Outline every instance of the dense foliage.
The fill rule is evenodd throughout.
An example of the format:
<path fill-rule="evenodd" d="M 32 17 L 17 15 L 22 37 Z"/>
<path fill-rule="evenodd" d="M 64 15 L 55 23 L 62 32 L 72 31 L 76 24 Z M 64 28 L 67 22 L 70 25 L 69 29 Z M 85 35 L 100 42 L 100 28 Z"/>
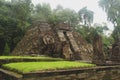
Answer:
<path fill-rule="evenodd" d="M 94 13 L 91 11 L 86 8 L 88 7 L 85 7 L 81 9 L 77 12 L 68 8 L 63 8 L 63 7 L 59 5 L 55 8 L 57 9 L 52 9 L 50 5 L 46 3 L 34 5 L 33 4 L 31 0 L 10 0 L 12 1 L 6 0 L 0 0 L 0 55 L 9 55 L 12 50 L 13 50 L 16 45 L 21 39 L 24 35 L 27 30 L 29 29 L 32 24 L 33 23 L 37 21 L 42 21 L 52 23 L 62 22 L 69 23 L 72 27 L 73 25 L 74 30 L 75 30 L 81 34 L 88 42 L 92 43 L 92 38 L 95 33 L 98 33 L 103 36 L 104 40 L 103 38 L 104 41 L 103 41 L 106 46 L 110 45 L 112 43 L 109 39 L 109 37 L 106 37 L 106 35 L 104 35 L 105 30 L 108 30 L 107 25 L 95 25 L 93 26 L 91 25 L 93 21 L 94 17 Z M 117 35 L 119 31 L 120 31 L 118 25 L 119 27 L 119 16 L 120 15 L 114 14 L 117 15 L 117 21 L 115 17 L 115 16 L 112 15 L 114 13 L 111 13 L 111 16 L 109 15 L 108 17 L 110 21 L 117 24 L 113 33 L 113 37 L 116 37 L 116 33 Z M 101 3 L 103 8 L 107 11 L 107 13 L 111 12 L 112 11 L 108 11 L 109 9 L 105 7 L 103 3 Z M 115 4 L 118 6 L 115 8 L 115 12 L 118 9 L 119 5 Z M 112 39 L 111 35 L 110 38 L 110 39 Z M 103 1 L 105 0 L 101 0 L 101 2 Z M 112 0 L 107 0 L 110 1 Z M 120 0 L 116 0 L 118 1 Z"/>
<path fill-rule="evenodd" d="M 7 52 L 3 50 L 7 50 L 6 47 L 11 49 L 9 50 L 12 51 L 16 45 L 20 40 L 23 36 L 28 26 L 30 26 L 30 22 L 31 8 L 31 0 L 12 0 L 12 2 L 9 2 L 4 0 L 0 0 L 0 55 L 4 54 L 3 53 L 3 52 Z"/>
<path fill-rule="evenodd" d="M 100 0 L 99 3 L 99 4 L 107 14 L 108 18 L 108 20 L 112 22 L 114 24 L 114 28 L 115 28 L 112 34 L 113 38 L 116 40 L 120 40 L 120 0 Z"/>

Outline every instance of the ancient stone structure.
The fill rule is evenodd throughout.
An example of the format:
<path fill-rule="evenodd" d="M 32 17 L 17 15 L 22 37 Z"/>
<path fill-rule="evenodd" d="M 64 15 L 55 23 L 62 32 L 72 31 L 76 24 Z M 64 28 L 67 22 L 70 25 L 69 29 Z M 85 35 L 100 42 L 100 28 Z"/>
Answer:
<path fill-rule="evenodd" d="M 93 52 L 94 50 L 93 55 L 94 53 L 92 62 L 96 64 L 101 65 L 105 64 L 104 55 L 103 56 L 103 51 L 102 38 L 100 35 L 96 34 L 95 35 L 93 41 Z"/>
<path fill-rule="evenodd" d="M 112 53 L 110 57 L 112 61 L 119 62 L 120 64 L 120 41 L 116 41 L 112 46 Z"/>
<path fill-rule="evenodd" d="M 73 31 L 71 26 L 70 25 L 63 23 L 53 24 L 49 24 L 45 22 L 41 22 L 43 23 L 37 23 L 33 25 L 34 26 L 30 28 L 32 29 L 29 29 L 22 40 L 18 43 L 16 47 L 12 53 L 12 55 L 46 55 L 54 57 L 62 57 L 66 59 L 81 60 L 88 60 L 90 61 L 92 56 L 93 50 L 92 45 L 88 44 L 82 37 L 79 33 Z"/>
<path fill-rule="evenodd" d="M 2 69 L 0 69 L 0 80 L 120 80 L 120 66 L 100 66 L 102 67 L 98 66 L 100 67 L 87 68 L 81 69 L 82 68 L 76 69 L 63 70 L 49 71 L 38 72 L 30 73 L 26 73 L 20 74 L 13 71 L 6 70 Z"/>

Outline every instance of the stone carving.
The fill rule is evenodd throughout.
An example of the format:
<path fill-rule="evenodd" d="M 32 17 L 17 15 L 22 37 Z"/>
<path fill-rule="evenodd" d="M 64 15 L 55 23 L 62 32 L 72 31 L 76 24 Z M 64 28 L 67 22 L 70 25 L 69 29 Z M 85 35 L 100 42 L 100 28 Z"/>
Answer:
<path fill-rule="evenodd" d="M 82 37 L 79 33 L 73 31 L 71 27 L 67 24 L 63 23 L 51 24 L 49 24 L 45 22 L 39 22 L 32 25 L 34 26 L 30 28 L 32 29 L 29 29 L 23 38 L 17 45 L 12 53 L 12 55 L 33 55 L 33 54 L 37 56 L 38 55 L 45 55 L 55 57 L 60 57 L 68 59 L 72 59 L 76 60 L 76 59 L 81 60 L 85 60 L 89 61 L 92 60 L 92 56 L 93 50 L 92 45 L 88 44 Z"/>
<path fill-rule="evenodd" d="M 65 59 L 71 60 L 73 57 L 73 53 L 70 48 L 70 46 L 68 42 L 64 42 L 63 47 L 63 55 Z"/>
<path fill-rule="evenodd" d="M 47 44 L 45 45 L 49 44 L 53 44 L 54 43 L 54 39 L 53 36 L 49 35 L 45 35 L 43 38 L 44 44 Z"/>

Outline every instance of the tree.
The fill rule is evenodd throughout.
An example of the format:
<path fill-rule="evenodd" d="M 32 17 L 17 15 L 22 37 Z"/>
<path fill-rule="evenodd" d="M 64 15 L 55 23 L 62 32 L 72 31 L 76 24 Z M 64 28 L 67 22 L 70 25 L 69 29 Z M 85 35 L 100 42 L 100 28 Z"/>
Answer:
<path fill-rule="evenodd" d="M 12 17 L 8 15 L 11 13 L 9 6 L 11 5 L 7 2 L 4 1 L 6 0 L 0 0 L 0 52 L 1 54 L 0 55 L 2 55 L 4 51 L 5 43 L 10 40 L 11 36 L 10 38 L 11 34 L 12 31 L 11 30 L 10 24 L 8 24 L 14 20 L 11 18 Z M 11 24 L 11 27 L 13 24 L 15 23 Z"/>
<path fill-rule="evenodd" d="M 113 38 L 117 41 L 120 40 L 120 26 L 116 26 L 113 32 L 112 33 Z"/>
<path fill-rule="evenodd" d="M 32 0 L 12 0 L 12 2 L 4 0 L 0 0 L 0 51 L 1 55 L 4 54 L 4 49 L 6 45 L 6 43 L 9 44 L 10 50 L 11 51 L 13 50 L 16 45 L 20 40 L 23 36 L 26 30 L 27 30 L 27 26 L 28 28 L 30 24 L 31 6 L 30 7 L 31 3 L 30 1 Z"/>
<path fill-rule="evenodd" d="M 4 54 L 2 55 L 9 55 L 10 53 L 10 48 L 6 42 L 4 50 Z"/>
<path fill-rule="evenodd" d="M 46 3 L 42 3 L 44 4 L 37 4 L 35 7 L 34 13 L 32 15 L 32 22 L 33 20 L 38 21 L 43 21 L 46 22 L 44 21 L 48 22 L 49 20 L 50 15 L 51 17 L 51 13 L 52 11 L 50 5 Z"/>
<path fill-rule="evenodd" d="M 94 25 L 90 27 L 89 31 L 88 31 L 86 26 L 82 25 L 80 28 L 79 25 L 76 29 L 76 31 L 80 33 L 88 42 L 92 43 L 93 37 L 95 34 L 99 34 L 99 35 L 107 37 L 106 36 L 104 33 L 108 30 L 109 30 L 107 26 L 108 25 L 104 23 L 102 24 L 95 23 Z"/>
<path fill-rule="evenodd" d="M 56 9 L 54 9 L 50 18 L 50 22 L 63 22 L 68 23 L 72 26 L 75 27 L 78 23 L 79 22 L 78 19 L 78 14 L 73 10 L 66 8 L 64 9 L 62 6 L 58 5 Z"/>
<path fill-rule="evenodd" d="M 30 26 L 30 20 L 31 14 L 33 7 L 33 3 L 32 5 L 31 0 L 12 0 L 10 4 L 11 4 L 11 8 L 12 12 L 11 10 L 12 14 L 11 12 L 13 18 L 15 18 L 18 24 L 17 26 L 21 28 L 22 30 L 26 30 L 26 28 Z"/>
<path fill-rule="evenodd" d="M 119 31 L 120 25 L 120 8 L 119 10 L 120 6 L 120 0 L 100 0 L 99 3 L 99 4 L 107 14 L 108 16 L 108 20 L 112 22 L 114 24 L 114 28 L 115 28 L 112 35 L 113 35 L 114 39 L 116 40 L 120 40 L 120 29 Z"/>
<path fill-rule="evenodd" d="M 106 23 L 101 24 L 95 23 L 93 26 L 93 27 L 99 35 L 105 35 L 104 32 L 108 30 L 109 30 Z"/>
<path fill-rule="evenodd" d="M 93 11 L 88 10 L 87 7 L 83 7 L 85 8 L 80 9 L 78 13 L 79 15 L 80 20 L 82 21 L 83 25 L 87 26 L 91 26 L 92 21 L 93 23 L 93 18 L 94 14 Z"/>

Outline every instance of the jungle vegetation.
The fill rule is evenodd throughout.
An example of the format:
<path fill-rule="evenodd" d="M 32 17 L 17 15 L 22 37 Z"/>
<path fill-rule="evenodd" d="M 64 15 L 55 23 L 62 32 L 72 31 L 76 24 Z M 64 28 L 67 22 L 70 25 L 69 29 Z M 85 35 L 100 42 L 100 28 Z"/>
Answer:
<path fill-rule="evenodd" d="M 92 43 L 92 38 L 95 33 L 97 33 L 101 35 L 103 39 L 103 44 L 105 47 L 106 48 L 107 46 L 111 46 L 113 42 L 119 39 L 120 39 L 120 4 L 120 0 L 99 0 L 99 4 L 103 9 L 106 13 L 108 17 L 108 20 L 114 24 L 114 30 L 111 35 L 105 35 L 105 31 L 109 30 L 108 26 L 104 23 L 105 24 L 99 24 L 97 23 L 93 25 L 94 14 L 93 11 L 88 10 L 87 7 L 85 7 L 81 9 L 77 12 L 73 10 L 68 8 L 64 8 L 60 5 L 57 6 L 56 9 L 52 9 L 50 5 L 47 3 L 45 3 L 34 5 L 31 0 L 10 0 L 12 1 L 4 0 L 0 0 L 0 55 L 10 55 L 10 54 L 15 47 L 17 43 L 21 40 L 25 33 L 31 26 L 33 22 L 38 21 L 45 21 L 50 23 L 59 22 L 64 22 L 68 23 L 73 26 L 74 30 L 78 32 L 90 43 Z"/>

